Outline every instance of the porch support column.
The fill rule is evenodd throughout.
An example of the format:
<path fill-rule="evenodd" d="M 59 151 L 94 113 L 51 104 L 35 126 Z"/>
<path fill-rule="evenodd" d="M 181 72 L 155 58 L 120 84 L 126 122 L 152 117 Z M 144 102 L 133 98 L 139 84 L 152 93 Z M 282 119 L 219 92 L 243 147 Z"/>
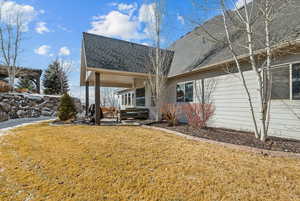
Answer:
<path fill-rule="evenodd" d="M 89 113 L 88 109 L 89 111 L 89 83 L 90 82 L 86 81 L 85 90 L 85 104 L 86 114 L 86 118 L 88 115 L 88 111 Z"/>
<path fill-rule="evenodd" d="M 100 125 L 100 114 L 101 116 L 100 111 L 100 74 L 99 72 L 95 72 L 95 123 L 96 125 Z"/>

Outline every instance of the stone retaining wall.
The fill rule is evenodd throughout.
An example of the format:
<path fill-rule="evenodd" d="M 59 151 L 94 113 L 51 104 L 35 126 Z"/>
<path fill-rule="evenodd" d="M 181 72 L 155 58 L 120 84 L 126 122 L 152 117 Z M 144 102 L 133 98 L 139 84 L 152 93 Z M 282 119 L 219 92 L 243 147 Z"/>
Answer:
<path fill-rule="evenodd" d="M 5 121 L 9 119 L 24 118 L 33 118 L 43 116 L 51 116 L 55 117 L 56 115 L 60 100 L 60 96 L 52 96 L 40 95 L 30 94 L 22 93 L 24 94 L 12 93 L 5 93 L 0 95 L 0 122 Z M 79 99 L 75 98 L 74 97 L 74 101 L 77 108 L 78 112 L 81 112 L 81 104 Z"/>

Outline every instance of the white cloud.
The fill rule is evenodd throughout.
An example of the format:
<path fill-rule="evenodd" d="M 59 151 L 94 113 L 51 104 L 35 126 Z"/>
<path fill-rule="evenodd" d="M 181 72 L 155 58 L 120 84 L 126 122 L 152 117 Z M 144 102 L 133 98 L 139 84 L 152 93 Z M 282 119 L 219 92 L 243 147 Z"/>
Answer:
<path fill-rule="evenodd" d="M 27 5 L 19 4 L 13 1 L 1 1 L 1 10 L 0 8 L 1 15 L 1 20 L 2 22 L 7 24 L 16 25 L 17 21 L 21 21 L 22 23 L 22 31 L 28 31 L 28 26 L 31 21 L 36 17 L 37 13 L 34 7 Z"/>
<path fill-rule="evenodd" d="M 236 8 L 238 8 L 238 9 L 244 6 L 244 2 L 245 0 L 237 0 L 237 2 L 235 4 Z M 247 3 L 249 3 L 253 1 L 254 0 L 246 0 L 246 4 Z"/>
<path fill-rule="evenodd" d="M 184 17 L 179 14 L 177 14 L 177 19 L 183 26 L 185 23 L 185 21 Z"/>
<path fill-rule="evenodd" d="M 71 52 L 70 51 L 68 47 L 62 47 L 61 49 L 60 47 L 59 54 L 59 55 L 63 56 L 67 56 L 70 55 Z"/>
<path fill-rule="evenodd" d="M 141 39 L 144 38 L 143 34 L 139 32 L 139 27 L 140 25 L 138 20 L 128 14 L 125 14 L 118 11 L 112 11 L 106 15 L 94 17 L 92 22 L 91 23 L 92 27 L 88 32 L 92 33 L 106 36 L 111 37 L 116 37 L 127 40 L 137 39 Z"/>
<path fill-rule="evenodd" d="M 109 37 L 114 37 L 126 40 L 140 40 L 149 38 L 153 35 L 153 31 L 155 27 L 155 3 L 149 4 L 142 4 L 138 10 L 137 4 L 122 4 L 112 3 L 111 5 L 116 7 L 117 9 L 110 12 L 106 15 L 97 16 L 93 17 L 93 21 L 91 23 L 91 28 L 88 32 Z"/>
<path fill-rule="evenodd" d="M 45 14 L 45 10 L 42 9 L 40 10 L 39 11 L 40 14 Z"/>
<path fill-rule="evenodd" d="M 42 34 L 46 32 L 50 32 L 50 31 L 47 27 L 45 22 L 39 22 L 36 24 L 36 28 L 35 29 L 37 33 Z"/>
<path fill-rule="evenodd" d="M 51 47 L 47 45 L 43 45 L 33 51 L 35 52 L 35 53 L 39 55 L 46 55 L 44 56 L 48 55 L 49 51 L 50 51 Z"/>

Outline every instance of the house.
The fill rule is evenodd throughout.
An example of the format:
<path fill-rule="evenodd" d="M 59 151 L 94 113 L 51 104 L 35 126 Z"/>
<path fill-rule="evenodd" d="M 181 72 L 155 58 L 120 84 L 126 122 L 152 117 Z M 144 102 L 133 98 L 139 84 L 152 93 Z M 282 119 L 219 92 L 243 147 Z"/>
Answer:
<path fill-rule="evenodd" d="M 209 126 L 248 131 L 253 131 L 252 121 L 247 97 L 235 70 L 235 64 L 230 51 L 224 43 L 213 42 L 207 32 L 216 33 L 220 40 L 225 38 L 222 16 L 216 16 L 178 40 L 167 50 L 162 50 L 169 54 L 170 60 L 166 61 L 164 65 L 169 65 L 167 82 L 165 87 L 167 92 L 165 102 L 182 104 L 197 102 L 198 88 L 211 80 L 216 84 L 211 96 L 216 109 L 214 118 L 209 122 Z M 148 107 L 152 112 L 151 91 L 146 81 L 148 76 L 147 66 L 149 62 L 149 54 L 154 48 L 125 41 L 84 33 L 82 45 L 81 74 L 81 86 L 86 86 L 88 95 L 88 86 L 95 85 L 96 105 L 99 94 L 99 86 L 127 88 L 119 93 L 122 107 Z M 272 64 L 272 96 L 270 130 L 270 135 L 288 138 L 300 139 L 300 26 L 298 6 L 290 6 L 287 13 L 280 13 L 272 23 L 271 36 L 274 43 L 273 49 L 276 56 Z M 257 82 L 254 72 L 250 69 L 249 56 L 245 48 L 239 47 L 239 43 L 245 40 L 245 36 L 231 24 L 229 24 L 234 39 L 233 44 L 238 52 L 250 93 L 253 98 L 255 113 L 259 111 L 257 96 Z M 257 58 L 264 60 L 264 49 L 259 41 L 255 45 Z M 263 33 L 264 26 L 261 22 L 254 27 Z M 299 0 L 294 2 L 300 6 Z"/>

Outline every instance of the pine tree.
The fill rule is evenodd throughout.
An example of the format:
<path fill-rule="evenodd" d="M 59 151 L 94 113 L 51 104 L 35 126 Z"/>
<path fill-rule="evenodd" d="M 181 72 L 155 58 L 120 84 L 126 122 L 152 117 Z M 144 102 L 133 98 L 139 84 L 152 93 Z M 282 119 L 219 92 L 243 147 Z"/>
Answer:
<path fill-rule="evenodd" d="M 58 110 L 58 116 L 61 121 L 66 121 L 71 119 L 75 119 L 77 114 L 75 105 L 73 99 L 66 93 L 61 97 L 60 104 Z"/>
<path fill-rule="evenodd" d="M 36 90 L 36 89 L 35 85 L 33 81 L 27 78 L 23 78 L 19 80 L 16 86 L 18 89 L 29 89 L 27 90 L 32 91 Z"/>
<path fill-rule="evenodd" d="M 46 94 L 50 94 L 55 95 L 67 93 L 69 90 L 68 79 L 66 73 L 65 73 L 63 68 L 58 60 L 56 60 L 51 64 L 49 65 L 47 70 L 45 71 L 43 79 L 44 93 Z"/>

